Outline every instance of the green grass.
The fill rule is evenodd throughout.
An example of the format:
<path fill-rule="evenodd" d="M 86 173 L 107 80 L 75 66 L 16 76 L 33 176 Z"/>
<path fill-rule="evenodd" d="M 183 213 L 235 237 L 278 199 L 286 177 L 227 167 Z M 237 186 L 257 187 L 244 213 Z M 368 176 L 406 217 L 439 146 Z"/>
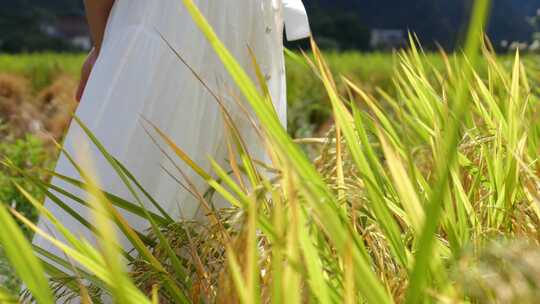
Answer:
<path fill-rule="evenodd" d="M 0 73 L 14 74 L 24 76 L 30 80 L 32 85 L 32 89 L 36 92 L 51 84 L 55 78 L 62 74 L 66 74 L 74 77 L 78 77 L 84 59 L 84 55 L 80 54 L 39 53 L 37 54 L 0 55 Z"/>

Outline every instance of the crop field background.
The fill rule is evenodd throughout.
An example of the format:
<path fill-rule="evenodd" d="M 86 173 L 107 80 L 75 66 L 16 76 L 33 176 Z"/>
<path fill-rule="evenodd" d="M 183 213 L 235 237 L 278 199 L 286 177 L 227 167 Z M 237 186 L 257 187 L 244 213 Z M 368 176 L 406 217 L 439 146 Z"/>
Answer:
<path fill-rule="evenodd" d="M 255 170 L 246 188 L 239 172 L 226 173 L 221 167 L 201 176 L 219 176 L 219 181 L 207 180 L 215 192 L 235 202 L 231 208 L 208 215 L 217 225 L 198 230 L 189 223 L 169 221 L 165 215 L 147 214 L 149 221 L 157 218 L 161 226 L 150 232 L 145 241 L 152 254 L 137 246 L 129 273 L 101 271 L 105 264 L 89 264 L 87 268 L 105 277 L 87 277 L 94 283 L 82 287 L 56 280 L 52 294 L 79 296 L 83 291 L 97 304 L 105 293 L 117 298 L 130 297 L 126 303 L 138 303 L 151 295 L 154 303 L 218 302 L 217 298 L 246 303 L 274 302 L 279 303 L 536 303 L 540 296 L 540 207 L 540 167 L 538 160 L 540 142 L 538 58 L 534 55 L 495 55 L 486 50 L 471 63 L 459 55 L 425 54 L 414 48 L 406 53 L 325 53 L 328 69 L 317 51 L 306 59 L 296 52 L 287 57 L 289 109 L 289 131 L 268 138 L 277 174 L 275 181 L 262 179 L 254 162 L 238 148 L 232 152 L 244 155 L 242 167 Z M 0 165 L 0 202 L 8 202 L 17 220 L 31 222 L 37 218 L 36 203 L 42 201 L 48 174 L 39 168 L 51 168 L 58 150 L 53 142 L 60 141 L 76 106 L 73 97 L 78 71 L 85 56 L 51 53 L 30 55 L 0 56 L 0 154 L 11 161 Z M 11 265 L 24 269 L 7 237 L 2 240 L 12 263 L 8 264 L 0 251 L 0 294 L 12 295 L 19 285 Z M 20 238 L 33 234 L 27 225 L 19 225 L 0 207 L 0 216 L 15 240 L 19 226 L 23 228 Z M 135 203 L 114 201 L 118 207 L 137 211 Z M 34 288 L 34 295 L 51 298 L 45 288 Z M 263 98 L 251 101 L 253 106 L 265 111 Z M 77 257 L 101 254 L 86 248 Z M 277 122 L 266 116 L 264 128 Z M 72 239 L 74 248 L 84 248 L 78 240 Z M 195 250 L 185 257 L 186 245 Z M 253 196 L 252 188 L 265 194 Z M 169 142 L 172 151 L 182 150 Z M 104 197 L 96 188 L 92 195 Z M 104 237 L 104 247 L 113 243 Z M 166 142 L 166 134 L 156 134 Z"/>
<path fill-rule="evenodd" d="M 84 60 L 84 54 L 72 54 L 45 53 L 39 54 L 0 55 L 0 88 L 5 91 L 14 90 L 14 94 L 23 95 L 21 100 L 27 105 L 20 108 L 35 107 L 39 109 L 47 102 L 45 95 L 61 104 L 67 104 L 66 109 L 71 111 L 74 106 L 71 99 L 81 65 Z M 331 117 L 331 109 L 325 89 L 320 84 L 320 80 L 310 71 L 310 67 L 303 63 L 298 63 L 298 58 L 302 55 L 298 53 L 293 56 L 287 56 L 287 69 L 289 112 L 289 133 L 296 137 L 322 136 L 332 124 Z M 399 66 L 399 55 L 390 53 L 332 52 L 324 55 L 333 73 L 344 76 L 352 81 L 359 84 L 368 94 L 378 95 L 379 90 L 391 93 L 395 92 L 395 77 L 396 70 Z M 423 59 L 427 65 L 431 66 L 437 71 L 443 71 L 446 65 L 439 53 L 426 54 Z M 52 132 L 57 139 L 65 125 L 61 118 L 48 116 L 45 120 L 55 120 L 48 123 L 57 124 Z M 512 56 L 499 56 L 500 61 L 503 66 L 512 67 Z M 338 79 L 338 89 L 342 94 L 346 94 L 346 86 Z M 532 66 L 536 65 L 534 56 L 529 56 L 525 61 Z M 480 74 L 485 74 L 485 61 L 477 67 Z M 0 119 L 6 119 L 0 112 Z"/>

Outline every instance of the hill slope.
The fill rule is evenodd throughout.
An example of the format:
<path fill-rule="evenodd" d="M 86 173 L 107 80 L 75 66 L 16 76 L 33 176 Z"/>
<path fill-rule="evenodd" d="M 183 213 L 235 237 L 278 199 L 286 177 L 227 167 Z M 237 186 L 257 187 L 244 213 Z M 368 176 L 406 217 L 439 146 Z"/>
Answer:
<path fill-rule="evenodd" d="M 325 32 L 324 28 L 330 26 L 337 27 L 349 32 L 360 31 L 361 27 L 397 29 L 409 30 L 417 33 L 425 45 L 433 45 L 437 42 L 450 49 L 459 42 L 467 23 L 471 0 L 319 0 L 304 0 L 307 7 L 312 17 L 315 33 L 320 32 L 319 36 L 330 35 L 354 48 L 363 43 L 353 44 L 336 34 L 332 35 L 336 30 Z M 493 9 L 488 31 L 490 38 L 497 44 L 500 40 L 519 41 L 530 40 L 533 30 L 526 20 L 527 16 L 535 15 L 537 10 L 540 6 L 540 0 L 494 0 Z M 0 0 L 1 16 L 26 15 L 37 10 L 40 14 L 53 15 L 76 12 L 81 12 L 83 8 L 83 0 Z M 351 37 L 356 37 L 351 33 Z"/>
<path fill-rule="evenodd" d="M 458 42 L 466 25 L 471 8 L 471 0 L 411 0 L 407 1 L 399 0 L 306 0 L 306 5 L 310 11 L 314 12 L 323 9 L 339 7 L 349 11 L 353 10 L 358 14 L 365 25 L 370 28 L 386 28 L 410 30 L 417 33 L 425 44 L 429 44 L 436 41 L 447 47 L 452 47 Z M 496 42 L 503 40 L 529 40 L 533 30 L 526 20 L 527 16 L 536 15 L 536 9 L 540 7 L 540 0 L 494 0 L 488 32 L 490 37 Z"/>
<path fill-rule="evenodd" d="M 81 11 L 83 8 L 83 1 L 81 0 L 12 0 L 0 0 L 0 6 L 4 14 L 13 14 L 18 15 L 22 14 L 27 11 L 37 10 L 43 10 L 49 12 L 53 14 L 63 13 L 67 13 L 75 11 Z"/>

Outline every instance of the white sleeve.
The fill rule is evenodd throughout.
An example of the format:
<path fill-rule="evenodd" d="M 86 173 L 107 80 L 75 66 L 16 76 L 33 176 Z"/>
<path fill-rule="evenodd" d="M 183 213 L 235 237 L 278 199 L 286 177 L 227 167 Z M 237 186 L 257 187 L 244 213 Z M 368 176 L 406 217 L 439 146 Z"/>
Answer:
<path fill-rule="evenodd" d="M 309 21 L 306 10 L 301 0 L 283 0 L 283 15 L 285 26 L 286 35 L 288 41 L 292 41 L 302 39 L 311 36 L 311 32 L 310 28 Z"/>

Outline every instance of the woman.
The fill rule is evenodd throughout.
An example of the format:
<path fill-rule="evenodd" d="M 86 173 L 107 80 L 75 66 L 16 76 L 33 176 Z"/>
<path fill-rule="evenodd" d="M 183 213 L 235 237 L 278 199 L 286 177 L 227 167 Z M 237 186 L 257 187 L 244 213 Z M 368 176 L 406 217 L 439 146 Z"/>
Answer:
<path fill-rule="evenodd" d="M 198 202 L 175 182 L 164 169 L 172 166 L 144 130 L 141 116 L 155 124 L 195 161 L 206 169 L 210 169 L 208 156 L 224 164 L 227 157 L 224 126 L 217 102 L 175 53 L 179 54 L 213 91 L 221 96 L 235 123 L 240 130 L 252 154 L 261 159 L 264 153 L 247 119 L 234 100 L 234 84 L 221 63 L 179 0 L 85 0 L 88 19 L 95 45 L 84 65 L 80 87 L 77 94 L 80 104 L 76 114 L 103 144 L 109 152 L 128 168 L 149 193 L 159 202 L 173 219 L 201 217 Z M 249 49 L 253 51 L 265 75 L 278 114 L 284 125 L 286 120 L 286 99 L 282 37 L 284 20 L 289 39 L 299 39 L 310 35 L 304 8 L 299 0 L 201 0 L 195 1 L 218 35 L 245 70 L 254 75 Z M 90 158 L 101 186 L 107 191 L 130 200 L 134 201 L 119 177 L 88 139 L 78 124 L 73 123 L 66 136 L 64 147 L 69 154 L 77 156 L 81 146 L 88 146 Z M 76 220 L 49 199 L 44 205 L 74 234 L 92 240 L 92 234 Z M 62 156 L 58 162 L 56 170 L 59 174 L 78 179 L 79 175 L 66 157 Z M 59 194 L 55 193 L 84 219 L 91 219 L 89 210 Z M 136 230 L 143 231 L 148 227 L 145 220 L 126 213 L 125 217 Z M 53 179 L 52 184 L 80 196 L 82 191 L 58 179 Z M 59 254 L 44 238 L 36 237 L 33 243 L 53 253 Z M 205 189 L 203 181 L 182 167 L 201 192 Z M 38 225 L 55 236 L 59 235 L 43 217 Z M 155 211 L 149 202 L 146 207 Z"/>

